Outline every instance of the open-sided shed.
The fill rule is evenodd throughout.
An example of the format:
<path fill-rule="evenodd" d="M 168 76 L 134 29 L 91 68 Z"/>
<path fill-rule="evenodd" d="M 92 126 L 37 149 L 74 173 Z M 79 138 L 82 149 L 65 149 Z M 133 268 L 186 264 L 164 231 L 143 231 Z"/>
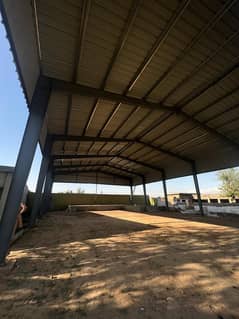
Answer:
<path fill-rule="evenodd" d="M 128 1 L 82 0 L 25 0 L 21 1 L 1 0 L 1 10 L 23 90 L 29 109 L 29 117 L 20 151 L 3 218 L 0 225 L 0 260 L 4 259 L 24 186 L 30 169 L 37 143 L 39 140 L 43 155 L 32 218 L 33 224 L 38 213 L 44 181 L 45 185 L 43 200 L 46 206 L 53 181 L 62 182 L 102 183 L 124 185 L 135 185 L 163 180 L 166 195 L 166 179 L 193 174 L 200 205 L 200 195 L 196 174 L 237 165 L 239 156 L 238 77 L 239 6 L 238 1 L 168 0 L 153 1 L 135 0 Z"/>

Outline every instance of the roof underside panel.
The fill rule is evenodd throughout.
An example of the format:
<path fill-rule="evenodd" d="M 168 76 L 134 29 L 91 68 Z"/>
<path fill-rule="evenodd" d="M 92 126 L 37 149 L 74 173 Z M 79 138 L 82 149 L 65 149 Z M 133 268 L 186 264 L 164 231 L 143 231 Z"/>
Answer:
<path fill-rule="evenodd" d="M 22 87 L 27 101 L 30 102 L 33 94 L 34 90 L 40 71 L 39 61 L 38 42 L 36 35 L 36 29 L 34 9 L 30 0 L 17 1 L 13 0 L 2 0 L 2 5 L 0 2 L 0 6 L 2 13 L 2 17 L 7 29 L 7 33 L 15 60 Z"/>
<path fill-rule="evenodd" d="M 193 160 L 199 173 L 239 165 L 239 86 L 238 82 L 239 70 L 239 1 L 233 0 L 190 0 L 109 1 L 103 0 L 48 0 L 22 1 L 20 10 L 18 1 L 4 0 L 3 7 L 8 34 L 14 46 L 15 59 L 18 64 L 22 85 L 30 98 L 39 72 L 39 57 L 42 75 L 80 86 L 79 92 L 53 88 L 41 137 L 42 147 L 48 134 L 57 135 L 52 149 L 55 169 L 60 167 L 65 173 L 60 176 L 56 174 L 56 180 L 96 182 L 96 170 L 102 173 L 101 182 L 108 183 L 127 183 L 140 184 L 144 175 L 147 182 L 161 180 L 164 172 L 167 178 L 179 177 L 191 174 Z M 120 94 L 122 99 L 109 97 L 109 93 Z M 139 102 L 126 101 L 124 97 L 134 97 Z M 89 87 L 98 89 L 91 93 L 85 93 Z M 119 176 L 127 179 L 122 181 Z M 83 140 L 74 137 L 87 138 Z M 152 104 L 145 105 L 145 101 Z"/>
<path fill-rule="evenodd" d="M 74 183 L 89 183 L 117 185 L 123 185 L 128 186 L 131 184 L 125 179 L 116 177 L 106 174 L 99 172 L 100 173 L 94 172 L 90 172 L 86 173 L 82 172 L 77 173 L 79 174 L 66 174 L 62 175 L 60 174 L 55 177 L 55 182 Z"/>

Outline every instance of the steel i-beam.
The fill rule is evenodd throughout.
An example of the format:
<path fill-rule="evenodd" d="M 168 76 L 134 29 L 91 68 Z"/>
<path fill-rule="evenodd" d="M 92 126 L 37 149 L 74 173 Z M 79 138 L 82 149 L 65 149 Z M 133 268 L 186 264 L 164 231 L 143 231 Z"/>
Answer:
<path fill-rule="evenodd" d="M 15 168 L 4 211 L 0 224 L 0 264 L 4 264 L 5 258 L 7 254 L 13 231 L 19 211 L 19 209 L 22 198 L 23 191 L 26 184 L 39 138 L 45 115 L 51 90 L 51 83 L 49 79 L 40 77 L 36 85 L 35 89 L 29 109 L 30 111 L 24 134 L 17 160 Z"/>

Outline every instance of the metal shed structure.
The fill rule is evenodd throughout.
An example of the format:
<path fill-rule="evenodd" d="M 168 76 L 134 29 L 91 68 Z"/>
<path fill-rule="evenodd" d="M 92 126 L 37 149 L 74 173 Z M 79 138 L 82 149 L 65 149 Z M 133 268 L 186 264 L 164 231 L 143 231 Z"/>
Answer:
<path fill-rule="evenodd" d="M 20 151 L 3 218 L 0 225 L 0 261 L 4 260 L 22 191 L 27 179 L 38 140 L 41 146 L 43 155 L 32 218 L 33 224 L 39 210 L 43 185 L 45 180 L 43 202 L 47 204 L 47 199 L 53 182 L 93 182 L 124 185 L 135 185 L 163 180 L 166 195 L 166 179 L 193 174 L 197 193 L 201 199 L 196 174 L 238 165 L 239 147 L 239 118 L 238 113 L 239 93 L 238 89 L 239 45 L 239 3 L 235 0 L 158 0 L 109 1 L 105 0 L 20 0 L 1 0 L 1 10 L 22 87 L 29 109 L 29 117 Z"/>

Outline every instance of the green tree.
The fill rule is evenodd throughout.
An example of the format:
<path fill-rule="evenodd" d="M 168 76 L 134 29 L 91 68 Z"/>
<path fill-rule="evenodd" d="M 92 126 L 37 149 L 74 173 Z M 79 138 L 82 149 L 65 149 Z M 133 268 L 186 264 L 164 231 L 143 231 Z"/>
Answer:
<path fill-rule="evenodd" d="M 230 169 L 224 170 L 218 173 L 218 178 L 221 183 L 220 187 L 219 188 L 223 195 L 229 197 L 234 198 L 239 196 L 239 170 L 235 169 L 236 168 L 232 168 Z"/>

